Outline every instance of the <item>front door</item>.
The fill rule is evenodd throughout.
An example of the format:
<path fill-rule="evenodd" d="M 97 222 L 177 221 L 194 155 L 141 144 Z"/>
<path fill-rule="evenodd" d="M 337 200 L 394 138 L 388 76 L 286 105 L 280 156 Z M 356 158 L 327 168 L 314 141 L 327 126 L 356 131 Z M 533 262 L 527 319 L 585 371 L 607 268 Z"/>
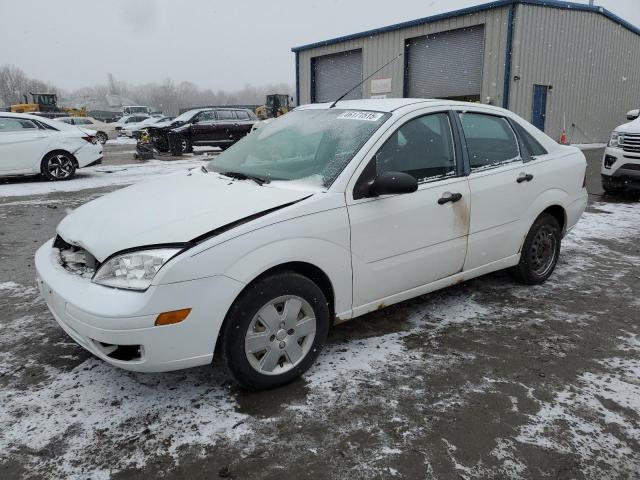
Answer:
<path fill-rule="evenodd" d="M 534 85 L 532 113 L 532 124 L 544 133 L 545 129 L 547 103 L 547 98 L 549 87 L 545 85 Z"/>
<path fill-rule="evenodd" d="M 209 111 L 202 111 L 192 120 L 192 124 L 190 128 L 191 139 L 192 145 L 205 145 L 211 142 L 215 136 L 217 127 L 216 122 L 215 112 L 211 110 Z"/>
<path fill-rule="evenodd" d="M 441 112 L 414 117 L 405 122 L 389 136 L 365 169 L 353 190 L 358 192 L 358 186 L 384 172 L 405 172 L 415 177 L 419 183 L 418 191 L 410 194 L 358 198 L 358 194 L 348 194 L 347 201 L 351 228 L 352 260 L 354 292 L 354 309 L 377 303 L 384 304 L 386 298 L 458 273 L 463 267 L 466 252 L 470 209 L 468 178 L 458 175 L 456 152 L 449 114 Z"/>
<path fill-rule="evenodd" d="M 0 117 L 0 172 L 5 173 L 28 173 L 38 169 L 38 163 L 44 154 L 52 131 L 39 129 L 37 125 L 31 120 L 13 117 Z"/>

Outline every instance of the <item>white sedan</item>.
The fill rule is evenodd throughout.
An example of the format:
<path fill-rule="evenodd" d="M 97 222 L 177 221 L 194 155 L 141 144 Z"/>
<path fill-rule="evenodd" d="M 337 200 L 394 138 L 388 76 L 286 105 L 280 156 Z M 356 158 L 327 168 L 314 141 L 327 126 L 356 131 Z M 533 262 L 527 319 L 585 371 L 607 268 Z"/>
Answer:
<path fill-rule="evenodd" d="M 496 107 L 436 100 L 393 99 L 338 102 L 337 106 L 318 104 L 301 107 L 252 133 L 202 168 L 114 192 L 76 209 L 59 224 L 56 235 L 35 254 L 39 288 L 57 322 L 75 341 L 106 362 L 126 369 L 145 372 L 173 370 L 211 363 L 216 349 L 222 364 L 240 385 L 253 389 L 269 388 L 291 381 L 313 365 L 333 324 L 497 270 L 508 269 L 525 284 L 539 284 L 551 276 L 559 256 L 562 237 L 574 227 L 587 205 L 585 156 L 576 148 L 560 145 L 514 114 Z"/>
<path fill-rule="evenodd" d="M 40 174 L 52 181 L 69 179 L 73 177 L 77 169 L 101 163 L 103 154 L 102 146 L 97 142 L 94 130 L 84 129 L 54 120 L 32 115 L 0 112 L 0 176 L 8 176 Z"/>
<path fill-rule="evenodd" d="M 80 127 L 91 129 L 96 131 L 96 140 L 102 144 L 104 144 L 110 139 L 116 139 L 118 135 L 115 127 L 115 123 L 110 123 L 102 122 L 91 117 L 63 117 L 55 119 L 61 121 L 71 125 L 82 126 Z"/>

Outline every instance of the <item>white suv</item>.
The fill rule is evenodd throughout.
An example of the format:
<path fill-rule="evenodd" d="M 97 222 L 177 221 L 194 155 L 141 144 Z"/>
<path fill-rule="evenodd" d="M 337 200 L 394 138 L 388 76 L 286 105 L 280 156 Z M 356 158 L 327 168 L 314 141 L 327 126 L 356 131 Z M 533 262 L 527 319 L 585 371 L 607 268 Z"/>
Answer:
<path fill-rule="evenodd" d="M 166 371 L 211 363 L 215 349 L 233 378 L 241 385 L 255 389 L 273 387 L 292 380 L 314 364 L 333 324 L 507 267 L 525 284 L 539 284 L 551 276 L 559 257 L 562 237 L 574 227 L 587 205 L 585 156 L 576 148 L 560 145 L 510 111 L 484 105 L 420 99 L 383 99 L 307 105 L 276 119 L 238 142 L 204 167 L 119 190 L 76 209 L 59 224 L 56 236 L 38 250 L 35 261 L 40 291 L 58 323 L 74 340 L 101 359 L 122 368 L 139 371 Z"/>
<path fill-rule="evenodd" d="M 604 155 L 601 173 L 603 189 L 610 194 L 620 193 L 630 187 L 640 188 L 640 110 L 633 110 L 627 113 L 627 118 L 630 122 L 616 128 L 606 149 Z"/>

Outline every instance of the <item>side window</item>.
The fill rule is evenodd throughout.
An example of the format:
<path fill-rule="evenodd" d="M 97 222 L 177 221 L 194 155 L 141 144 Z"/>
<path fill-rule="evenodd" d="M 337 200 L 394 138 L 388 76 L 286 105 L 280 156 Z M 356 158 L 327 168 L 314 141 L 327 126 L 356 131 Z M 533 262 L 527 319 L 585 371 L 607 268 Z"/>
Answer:
<path fill-rule="evenodd" d="M 511 162 L 522 161 L 516 136 L 508 121 L 503 117 L 474 113 L 459 113 L 468 149 L 471 171 Z"/>
<path fill-rule="evenodd" d="M 521 139 L 525 146 L 529 151 L 532 156 L 535 157 L 547 154 L 548 152 L 521 124 L 516 121 L 512 121 Z"/>
<path fill-rule="evenodd" d="M 218 118 L 218 120 L 234 120 L 235 118 L 232 111 L 226 110 L 220 110 L 217 112 Z"/>
<path fill-rule="evenodd" d="M 204 111 L 199 114 L 198 114 L 197 118 L 198 122 L 214 121 L 215 119 L 215 112 L 212 110 L 208 111 Z"/>
<path fill-rule="evenodd" d="M 240 120 L 249 120 L 249 115 L 247 112 L 238 110 L 237 112 L 236 110 L 236 115 L 239 121 Z"/>
<path fill-rule="evenodd" d="M 7 131 L 20 131 L 34 129 L 38 128 L 36 124 L 30 120 L 17 118 L 0 117 L 0 132 Z"/>
<path fill-rule="evenodd" d="M 388 139 L 375 156 L 377 175 L 390 171 L 402 172 L 410 174 L 419 182 L 427 181 L 455 175 L 455 152 L 452 131 L 448 115 L 444 113 L 438 113 L 423 116 L 412 120 L 402 126 Z"/>

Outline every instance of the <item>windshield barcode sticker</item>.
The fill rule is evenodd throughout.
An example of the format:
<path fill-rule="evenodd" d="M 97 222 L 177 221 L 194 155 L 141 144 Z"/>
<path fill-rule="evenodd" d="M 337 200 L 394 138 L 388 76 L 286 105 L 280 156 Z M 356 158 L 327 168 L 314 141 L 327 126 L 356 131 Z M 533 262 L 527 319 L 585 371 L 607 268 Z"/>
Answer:
<path fill-rule="evenodd" d="M 336 118 L 339 119 L 344 119 L 366 121 L 370 121 L 374 122 L 379 120 L 383 115 L 382 113 L 371 112 L 355 111 L 349 111 L 343 113 Z"/>

